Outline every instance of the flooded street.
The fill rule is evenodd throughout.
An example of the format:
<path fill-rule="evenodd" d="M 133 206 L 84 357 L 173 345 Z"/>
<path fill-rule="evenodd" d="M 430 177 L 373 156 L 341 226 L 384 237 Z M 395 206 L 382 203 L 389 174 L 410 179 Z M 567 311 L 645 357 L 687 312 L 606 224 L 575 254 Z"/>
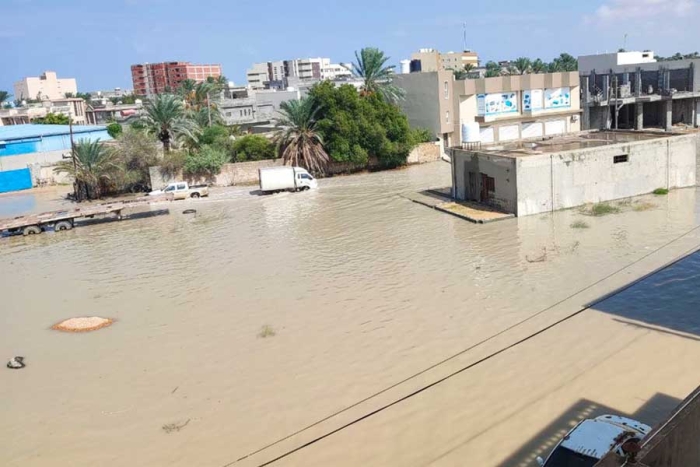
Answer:
<path fill-rule="evenodd" d="M 613 215 L 591 218 L 573 210 L 478 225 L 411 203 L 403 194 L 451 184 L 449 164 L 434 163 L 402 170 L 321 180 L 319 191 L 268 196 L 251 195 L 252 187 L 214 191 L 209 199 L 161 204 L 129 220 L 90 224 L 65 233 L 0 239 L 0 280 L 3 302 L 0 312 L 0 356 L 24 355 L 27 367 L 20 371 L 0 370 L 0 466 L 259 466 L 264 465 L 333 466 L 439 465 L 532 466 L 535 454 L 545 456 L 574 420 L 604 411 L 629 414 L 653 425 L 700 383 L 700 320 L 697 316 L 700 264 L 697 254 L 603 301 L 603 297 L 699 247 L 700 198 L 696 189 L 677 190 L 663 197 L 646 196 Z M 100 316 L 116 320 L 111 327 L 85 334 L 64 334 L 50 329 L 53 324 L 73 316 Z M 24 194 L 24 210 L 61 204 L 53 194 L 37 200 Z M 2 216 L 18 215 L 10 197 L 1 197 Z M 571 228 L 574 221 L 584 221 L 589 228 Z M 196 216 L 181 214 L 187 208 L 197 208 Z"/>

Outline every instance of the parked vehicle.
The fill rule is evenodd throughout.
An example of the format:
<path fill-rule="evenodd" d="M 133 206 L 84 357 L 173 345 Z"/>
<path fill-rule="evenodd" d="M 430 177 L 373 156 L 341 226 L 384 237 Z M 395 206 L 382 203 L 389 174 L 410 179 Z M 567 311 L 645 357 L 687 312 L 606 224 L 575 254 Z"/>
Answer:
<path fill-rule="evenodd" d="M 286 166 L 282 167 L 262 168 L 259 171 L 260 188 L 262 192 L 291 191 L 299 191 L 312 189 L 316 189 L 318 186 L 317 180 L 305 169 L 298 167 L 293 167 Z"/>
<path fill-rule="evenodd" d="M 592 467 L 609 452 L 614 451 L 623 456 L 629 443 L 634 441 L 638 442 L 651 431 L 651 427 L 637 421 L 628 418 L 612 415 L 604 415 L 593 419 L 587 419 L 581 422 L 566 435 L 553 450 L 546 461 L 540 457 L 536 458 L 540 467 Z"/>
<path fill-rule="evenodd" d="M 148 195 L 152 196 L 164 194 L 170 194 L 172 193 L 175 200 L 180 199 L 205 197 L 209 195 L 209 189 L 207 185 L 190 185 L 186 182 L 178 181 L 169 184 L 160 190 L 151 191 Z"/>

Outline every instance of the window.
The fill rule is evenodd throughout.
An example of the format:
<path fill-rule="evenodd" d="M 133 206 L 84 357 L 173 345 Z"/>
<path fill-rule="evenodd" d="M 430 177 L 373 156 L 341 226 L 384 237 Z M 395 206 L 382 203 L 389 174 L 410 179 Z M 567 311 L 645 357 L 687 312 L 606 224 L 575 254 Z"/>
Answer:
<path fill-rule="evenodd" d="M 614 156 L 614 163 L 616 164 L 620 163 L 624 163 L 628 162 L 628 155 L 617 155 L 619 156 Z"/>
<path fill-rule="evenodd" d="M 446 123 L 450 124 L 450 112 L 448 111 L 446 111 Z"/>
<path fill-rule="evenodd" d="M 171 185 L 169 186 L 163 191 L 167 192 L 171 192 L 175 190 L 175 185 Z"/>
<path fill-rule="evenodd" d="M 310 175 L 306 174 L 301 174 L 300 177 L 302 179 L 308 180 L 312 180 L 312 177 Z"/>
<path fill-rule="evenodd" d="M 185 190 L 186 188 L 186 184 L 182 183 L 177 185 L 177 190 Z"/>
<path fill-rule="evenodd" d="M 446 81 L 444 83 L 444 95 L 445 99 L 449 99 L 449 83 L 450 82 Z"/>

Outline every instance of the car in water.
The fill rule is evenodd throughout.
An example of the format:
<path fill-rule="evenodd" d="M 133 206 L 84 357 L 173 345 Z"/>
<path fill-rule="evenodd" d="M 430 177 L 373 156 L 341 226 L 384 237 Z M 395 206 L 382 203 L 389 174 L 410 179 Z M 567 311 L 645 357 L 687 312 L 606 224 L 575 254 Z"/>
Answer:
<path fill-rule="evenodd" d="M 626 446 L 631 442 L 638 442 L 651 431 L 651 427 L 640 422 L 627 418 L 614 415 L 604 415 L 591 419 L 584 420 L 574 427 L 559 443 L 552 451 L 546 460 L 538 456 L 537 460 L 539 467 L 592 467 L 609 452 L 614 451 L 621 455 L 625 455 Z"/>

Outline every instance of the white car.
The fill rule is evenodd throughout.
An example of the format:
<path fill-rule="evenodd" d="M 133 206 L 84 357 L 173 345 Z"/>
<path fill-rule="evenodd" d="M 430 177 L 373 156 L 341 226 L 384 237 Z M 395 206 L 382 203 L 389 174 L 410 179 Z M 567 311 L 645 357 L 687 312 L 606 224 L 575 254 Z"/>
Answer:
<path fill-rule="evenodd" d="M 553 450 L 547 459 L 536 458 L 540 467 L 592 467 L 611 451 L 615 451 L 624 456 L 623 445 L 629 441 L 639 441 L 651 431 L 651 427 L 637 421 L 628 418 L 612 415 L 605 415 L 592 419 L 587 419 L 581 422 L 566 435 Z"/>

